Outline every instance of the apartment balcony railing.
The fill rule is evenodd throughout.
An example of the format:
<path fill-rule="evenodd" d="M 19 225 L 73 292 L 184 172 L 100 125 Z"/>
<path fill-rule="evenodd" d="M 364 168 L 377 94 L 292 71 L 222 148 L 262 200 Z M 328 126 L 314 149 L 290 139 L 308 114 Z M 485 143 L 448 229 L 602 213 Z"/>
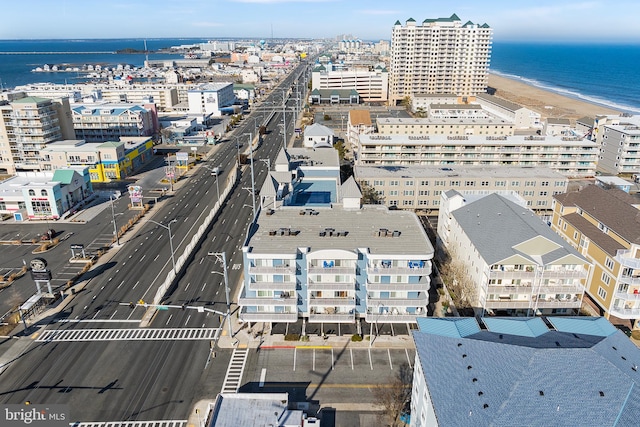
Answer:
<path fill-rule="evenodd" d="M 257 298 L 253 297 L 240 297 L 238 301 L 238 305 L 243 306 L 289 306 L 296 307 L 298 302 L 297 297 L 293 296 L 293 297 L 284 298 L 276 297 L 261 297 Z"/>
<path fill-rule="evenodd" d="M 257 291 L 260 290 L 266 290 L 287 291 L 296 291 L 296 282 L 249 282 L 249 289 Z"/>
<path fill-rule="evenodd" d="M 309 306 L 330 307 L 355 307 L 355 297 L 337 298 L 330 298 L 312 297 L 307 300 Z"/>
<path fill-rule="evenodd" d="M 631 250 L 618 250 L 614 259 L 618 262 L 624 267 L 636 269 L 640 269 L 640 259 L 632 257 L 631 254 L 632 254 Z"/>
<path fill-rule="evenodd" d="M 425 292 L 429 289 L 430 285 L 430 279 L 427 277 L 425 277 L 417 283 L 375 283 L 367 282 L 366 287 L 368 291 L 381 291 L 385 292 L 402 291 L 418 291 Z"/>
<path fill-rule="evenodd" d="M 623 292 L 615 292 L 615 297 L 625 301 L 640 301 L 640 294 L 629 293 Z"/>
<path fill-rule="evenodd" d="M 241 320 L 249 322 L 296 322 L 298 319 L 298 313 L 285 313 L 263 312 L 253 312 L 249 313 L 245 312 L 241 312 L 239 316 Z"/>
<path fill-rule="evenodd" d="M 515 280 L 519 279 L 524 280 L 532 280 L 535 276 L 535 271 L 517 270 L 490 270 L 489 275 L 490 279 L 498 279 Z"/>
<path fill-rule="evenodd" d="M 509 286 L 501 285 L 496 286 L 492 285 L 487 286 L 487 294 L 533 294 L 531 293 L 539 294 L 580 294 L 584 292 L 583 286 L 578 284 L 566 285 L 544 285 L 540 286 L 522 285 L 518 286 L 518 285 Z"/>
<path fill-rule="evenodd" d="M 352 282 L 317 282 L 309 281 L 308 286 L 309 291 L 320 291 L 324 290 L 331 291 L 344 291 L 355 290 L 355 282 L 351 281 Z"/>
<path fill-rule="evenodd" d="M 295 265 L 290 266 L 282 265 L 275 266 L 249 266 L 249 274 L 296 274 L 296 269 Z"/>
<path fill-rule="evenodd" d="M 611 314 L 619 318 L 627 319 L 631 319 L 640 317 L 640 308 L 619 308 L 613 307 L 609 310 L 610 314 Z"/>
<path fill-rule="evenodd" d="M 583 269 L 577 270 L 570 270 L 544 270 L 542 274 L 542 278 L 587 278 L 587 271 Z"/>
<path fill-rule="evenodd" d="M 367 266 L 367 273 L 371 275 L 428 275 L 432 272 L 431 265 L 429 262 L 425 262 L 426 266 L 422 267 L 403 267 L 393 266 L 389 267 L 377 266 Z"/>
<path fill-rule="evenodd" d="M 356 266 L 350 267 L 337 267 L 309 266 L 308 271 L 309 274 L 356 274 Z"/>
<path fill-rule="evenodd" d="M 418 298 L 367 298 L 366 302 L 368 307 L 375 307 L 379 306 L 384 308 L 389 307 L 399 306 L 406 307 L 414 307 L 425 306 L 428 302 L 428 295 L 422 292 Z"/>
<path fill-rule="evenodd" d="M 309 323 L 327 323 L 331 322 L 336 323 L 351 323 L 355 322 L 355 313 L 309 313 Z"/>
<path fill-rule="evenodd" d="M 516 301 L 508 299 L 503 299 L 499 300 L 487 300 L 485 303 L 485 308 L 496 309 L 525 309 L 533 307 L 533 302 L 531 301 L 516 300 Z"/>
<path fill-rule="evenodd" d="M 386 313 L 371 313 L 367 312 L 365 316 L 365 321 L 372 324 L 375 323 L 399 323 L 416 322 L 416 317 L 426 315 L 422 313 L 418 314 L 408 314 L 404 313 L 400 314 Z"/>
<path fill-rule="evenodd" d="M 578 308 L 581 306 L 582 302 L 581 298 L 575 298 L 565 299 L 539 300 L 532 303 L 532 307 L 535 307 L 539 309 L 544 308 Z"/>

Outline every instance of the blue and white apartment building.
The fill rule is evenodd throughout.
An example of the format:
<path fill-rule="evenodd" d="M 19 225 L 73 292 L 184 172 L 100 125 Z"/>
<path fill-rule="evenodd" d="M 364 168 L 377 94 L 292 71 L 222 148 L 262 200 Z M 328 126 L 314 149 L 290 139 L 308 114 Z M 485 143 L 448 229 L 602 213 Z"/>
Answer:
<path fill-rule="evenodd" d="M 244 283 L 239 296 L 240 319 L 249 322 L 297 322 L 301 317 L 304 323 L 355 323 L 361 319 L 369 323 L 415 323 L 416 317 L 426 315 L 434 250 L 416 215 L 408 211 L 391 211 L 380 205 L 360 206 L 361 193 L 353 177 L 340 184 L 338 152 L 332 148 L 292 149 L 281 151 L 260 192 L 261 212 L 243 247 Z"/>

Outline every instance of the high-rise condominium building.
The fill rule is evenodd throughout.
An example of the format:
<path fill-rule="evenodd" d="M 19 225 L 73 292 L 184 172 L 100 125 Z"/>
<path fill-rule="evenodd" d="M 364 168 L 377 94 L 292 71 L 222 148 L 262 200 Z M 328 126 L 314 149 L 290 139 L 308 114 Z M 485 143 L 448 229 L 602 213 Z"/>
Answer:
<path fill-rule="evenodd" d="M 426 19 L 420 24 L 411 18 L 403 25 L 397 20 L 392 30 L 390 96 L 391 103 L 416 94 L 451 93 L 461 97 L 472 96 L 485 92 L 487 84 L 487 72 L 489 67 L 492 35 L 492 29 L 486 24 L 479 25 L 470 21 L 464 23 L 454 14 L 449 18 Z"/>

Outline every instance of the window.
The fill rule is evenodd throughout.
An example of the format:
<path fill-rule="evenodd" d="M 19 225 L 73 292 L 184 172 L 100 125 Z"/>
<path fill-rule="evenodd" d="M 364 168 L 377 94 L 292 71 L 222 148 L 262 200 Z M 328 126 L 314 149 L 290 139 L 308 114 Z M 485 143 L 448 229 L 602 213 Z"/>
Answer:
<path fill-rule="evenodd" d="M 506 186 L 506 181 L 496 181 L 495 184 L 496 187 L 502 187 Z"/>
<path fill-rule="evenodd" d="M 489 181 L 481 181 L 481 186 L 485 187 L 488 186 L 489 186 Z"/>
<path fill-rule="evenodd" d="M 512 187 L 518 187 L 520 183 L 518 182 L 520 181 L 512 181 L 511 184 Z"/>
<path fill-rule="evenodd" d="M 419 200 L 418 204 L 422 206 L 427 206 L 429 205 L 429 201 L 427 200 Z"/>
<path fill-rule="evenodd" d="M 414 194 L 414 190 L 404 190 L 404 196 L 413 196 Z"/>
<path fill-rule="evenodd" d="M 578 232 L 574 232 L 573 239 L 576 240 L 578 239 Z"/>
<path fill-rule="evenodd" d="M 413 204 L 413 200 L 403 200 L 403 205 L 406 206 L 412 206 Z"/>
<path fill-rule="evenodd" d="M 605 233 L 609 232 L 608 231 L 608 227 L 601 223 L 598 223 L 598 228 Z"/>
<path fill-rule="evenodd" d="M 0 210 L 6 210 L 6 203 L 4 202 L 0 202 Z"/>
<path fill-rule="evenodd" d="M 383 186 L 385 185 L 385 181 L 383 180 L 374 180 L 374 186 Z"/>
<path fill-rule="evenodd" d="M 465 186 L 475 186 L 475 181 L 465 181 Z"/>
<path fill-rule="evenodd" d="M 397 186 L 399 185 L 399 181 L 395 180 L 391 180 L 389 184 L 391 186 Z"/>
<path fill-rule="evenodd" d="M 450 180 L 450 186 L 453 187 L 459 187 L 460 185 L 460 181 L 456 180 L 452 180 L 451 182 Z"/>
<path fill-rule="evenodd" d="M 599 287 L 597 292 L 598 296 L 604 300 L 606 297 L 607 293 L 603 288 Z"/>
<path fill-rule="evenodd" d="M 434 196 L 439 196 L 441 194 L 441 190 L 434 190 Z"/>
<path fill-rule="evenodd" d="M 410 180 L 406 181 L 405 182 L 405 186 L 412 186 L 414 185 L 414 181 Z"/>
<path fill-rule="evenodd" d="M 606 272 L 603 272 L 601 276 L 601 277 L 602 282 L 609 286 L 611 278 Z"/>
<path fill-rule="evenodd" d="M 423 186 L 427 186 L 429 185 L 429 181 L 424 180 L 420 182 L 420 185 Z"/>
<path fill-rule="evenodd" d="M 42 189 L 40 193 L 41 193 L 41 196 L 46 197 L 48 196 L 47 190 L 46 189 Z"/>
<path fill-rule="evenodd" d="M 389 193 L 390 196 L 397 196 L 398 194 L 398 190 L 390 190 Z"/>
<path fill-rule="evenodd" d="M 541 186 L 549 186 L 549 182 L 547 181 L 542 181 L 541 184 Z"/>
<path fill-rule="evenodd" d="M 420 196 L 429 196 L 429 190 L 420 190 L 419 193 Z"/>
<path fill-rule="evenodd" d="M 30 189 L 28 193 L 29 193 L 29 196 L 35 196 L 35 191 L 32 189 Z"/>
<path fill-rule="evenodd" d="M 613 270 L 614 266 L 614 261 L 607 257 L 605 261 L 605 265 L 609 270 Z"/>
<path fill-rule="evenodd" d="M 547 191 L 540 191 L 539 194 L 541 196 L 547 196 Z"/>

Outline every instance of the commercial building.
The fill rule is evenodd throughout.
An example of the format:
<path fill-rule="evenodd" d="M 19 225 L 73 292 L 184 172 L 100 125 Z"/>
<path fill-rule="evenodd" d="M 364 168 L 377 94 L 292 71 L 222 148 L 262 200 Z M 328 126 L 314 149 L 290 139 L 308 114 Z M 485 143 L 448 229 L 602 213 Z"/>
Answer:
<path fill-rule="evenodd" d="M 466 291 L 473 307 L 479 312 L 493 314 L 501 312 L 511 314 L 578 314 L 584 293 L 584 285 L 588 277 L 590 265 L 586 259 L 552 230 L 530 210 L 503 195 L 491 194 L 476 199 L 450 190 L 444 196 L 438 219 L 438 235 L 454 263 L 459 265 L 465 272 L 469 285 Z"/>
<path fill-rule="evenodd" d="M 398 20 L 393 26 L 391 44 L 390 89 L 390 102 L 396 102 L 406 97 L 411 97 L 415 94 L 453 94 L 464 97 L 472 97 L 486 90 L 491 48 L 492 30 L 487 24 L 478 25 L 470 21 L 463 23 L 455 14 L 448 18 L 426 19 L 420 24 L 410 17 L 403 26 Z"/>
<path fill-rule="evenodd" d="M 74 130 L 77 138 L 90 142 L 103 142 L 111 140 L 116 140 L 121 137 L 130 137 L 153 136 L 159 129 L 156 107 L 154 104 L 137 105 L 133 104 L 93 103 L 91 104 L 74 104 L 71 110 Z"/>
<path fill-rule="evenodd" d="M 289 401 L 289 393 L 220 393 L 213 404 L 210 404 L 208 413 L 203 414 L 203 419 L 210 420 L 207 427 L 248 427 L 261 426 L 284 427 L 320 427 L 320 420 L 306 415 L 302 410 L 289 408 L 296 404 Z"/>
<path fill-rule="evenodd" d="M 94 195 L 87 168 L 75 168 L 71 167 L 47 172 L 19 172 L 14 176 L 0 182 L 0 214 L 12 214 L 15 220 L 22 221 L 29 219 L 36 220 L 45 220 L 62 218 L 66 213 L 83 203 L 88 198 Z"/>
<path fill-rule="evenodd" d="M 40 152 L 51 142 L 63 139 L 74 139 L 75 135 L 73 127 L 68 99 L 53 100 L 35 97 L 25 97 L 0 105 L 0 111 L 2 116 L 0 120 L 0 167 L 5 173 L 12 174 L 19 171 L 39 170 Z"/>
<path fill-rule="evenodd" d="M 479 93 L 476 97 L 475 102 L 482 106 L 485 110 L 514 124 L 515 128 L 519 129 L 534 128 L 538 128 L 542 126 L 541 118 L 540 114 L 510 101 L 491 95 L 483 93 Z"/>
<path fill-rule="evenodd" d="M 541 426 L 613 425 L 626 426 L 636 425 L 640 412 L 637 403 L 640 399 L 640 350 L 604 318 L 583 317 L 515 318 L 483 318 L 480 323 L 474 318 L 419 318 L 419 331 L 413 331 L 416 353 L 411 400 L 411 427 Z"/>
<path fill-rule="evenodd" d="M 317 65 L 312 72 L 312 89 L 335 90 L 352 89 L 358 92 L 361 101 L 366 102 L 387 102 L 388 98 L 388 72 L 386 68 L 378 66 L 372 70 L 355 68 L 343 70 L 329 70 L 323 65 Z"/>
<path fill-rule="evenodd" d="M 467 194 L 482 194 L 515 192 L 526 201 L 526 206 L 541 216 L 551 215 L 553 195 L 567 192 L 568 178 L 558 172 L 545 168 L 505 166 L 469 166 L 455 165 L 451 167 L 429 166 L 407 166 L 399 167 L 377 166 L 355 166 L 354 175 L 358 183 L 372 187 L 376 192 L 381 202 L 388 207 L 394 206 L 398 208 L 426 211 L 430 215 L 437 215 L 440 206 L 441 194 L 449 190 L 453 190 Z"/>
<path fill-rule="evenodd" d="M 148 162 L 153 157 L 153 140 L 149 137 L 131 137 L 122 138 L 118 141 L 109 141 L 102 143 L 87 143 L 82 140 L 69 140 L 61 141 L 50 144 L 42 152 L 42 158 L 39 164 L 42 170 L 52 170 L 75 166 L 88 167 L 91 182 L 107 182 L 124 179 Z"/>
<path fill-rule="evenodd" d="M 333 104 L 360 104 L 360 94 L 354 89 L 313 89 L 309 96 L 309 102 L 312 104 L 320 104 L 324 103 Z"/>
<path fill-rule="evenodd" d="M 597 117 L 595 122 L 594 129 L 595 139 L 600 149 L 600 158 L 598 164 L 598 171 L 608 174 L 635 174 L 640 173 L 640 115 L 634 115 L 623 114 L 618 116 L 607 116 Z"/>
<path fill-rule="evenodd" d="M 282 150 L 260 191 L 262 209 L 255 226 L 243 247 L 244 267 L 244 281 L 239 300 L 241 320 L 252 322 L 295 322 L 300 318 L 309 323 L 355 323 L 361 319 L 371 323 L 413 323 L 418 315 L 426 313 L 430 285 L 431 261 L 434 251 L 416 215 L 406 211 L 389 211 L 384 206 L 360 206 L 361 193 L 353 178 L 340 185 L 337 150 L 320 148 L 315 150 L 301 149 Z"/>
<path fill-rule="evenodd" d="M 235 101 L 235 96 L 233 90 L 233 83 L 207 83 L 188 90 L 188 96 L 189 114 L 194 115 L 200 115 L 204 114 L 216 116 L 221 116 L 225 107 L 232 107 Z"/>
<path fill-rule="evenodd" d="M 640 235 L 639 200 L 618 189 L 606 190 L 593 184 L 580 190 L 554 196 L 552 229 L 587 258 L 593 265 L 586 291 L 602 312 L 605 317 L 613 316 L 634 321 L 640 317 Z"/>
<path fill-rule="evenodd" d="M 525 166 L 551 169 L 570 177 L 594 177 L 598 158 L 598 152 L 596 143 L 576 137 L 520 136 L 440 135 L 377 135 L 360 135 L 356 156 L 356 165 L 404 166 L 421 165 L 440 165 L 447 168 L 452 165 L 515 166 Z"/>

